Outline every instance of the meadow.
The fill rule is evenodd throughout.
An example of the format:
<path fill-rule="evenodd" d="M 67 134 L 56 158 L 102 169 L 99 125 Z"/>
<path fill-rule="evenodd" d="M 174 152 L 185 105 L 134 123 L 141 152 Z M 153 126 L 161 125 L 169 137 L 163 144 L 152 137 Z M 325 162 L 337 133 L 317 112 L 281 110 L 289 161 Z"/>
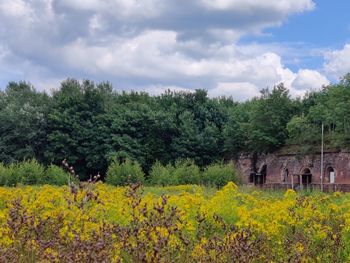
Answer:
<path fill-rule="evenodd" d="M 116 187 L 99 182 L 68 186 L 18 186 L 14 188 L 0 187 L 0 262 L 7 262 L 342 262 L 350 260 L 350 195 L 337 192 L 330 194 L 314 192 L 297 193 L 291 190 L 284 192 L 259 191 L 253 188 L 241 188 L 230 182 L 220 190 L 193 185 L 161 187 L 144 187 L 136 184 L 125 187 Z"/>

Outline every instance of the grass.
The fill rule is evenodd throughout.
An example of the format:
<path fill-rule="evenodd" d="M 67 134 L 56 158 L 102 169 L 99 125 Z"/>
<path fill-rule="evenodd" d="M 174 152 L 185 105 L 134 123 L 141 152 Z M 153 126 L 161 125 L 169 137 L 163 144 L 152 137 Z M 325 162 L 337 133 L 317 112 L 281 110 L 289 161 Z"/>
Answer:
<path fill-rule="evenodd" d="M 183 185 L 179 186 L 164 186 L 166 187 L 158 186 L 147 186 L 143 188 L 145 194 L 149 193 L 153 194 L 157 196 L 166 195 L 179 195 L 184 193 L 188 193 L 193 194 L 197 192 L 201 192 L 207 198 L 212 196 L 219 190 L 217 189 L 218 188 L 195 185 Z"/>

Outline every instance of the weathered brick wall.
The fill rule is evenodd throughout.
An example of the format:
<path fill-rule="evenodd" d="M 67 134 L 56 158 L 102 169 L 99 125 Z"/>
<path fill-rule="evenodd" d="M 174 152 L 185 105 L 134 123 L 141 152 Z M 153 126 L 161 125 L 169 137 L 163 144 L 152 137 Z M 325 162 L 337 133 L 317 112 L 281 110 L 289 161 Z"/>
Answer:
<path fill-rule="evenodd" d="M 306 155 L 296 154 L 280 154 L 277 153 L 273 154 L 261 155 L 257 157 L 256 164 L 256 169 L 258 173 L 262 168 L 266 164 L 266 183 L 291 183 L 293 173 L 294 175 L 294 180 L 295 184 L 301 178 L 296 174 L 304 174 L 305 169 L 309 169 L 312 175 L 311 180 L 312 183 L 320 183 L 321 181 L 320 177 L 321 173 L 321 157 L 320 153 Z M 346 151 L 339 152 L 325 152 L 323 165 L 324 167 L 324 183 L 329 183 L 329 174 L 330 168 L 333 168 L 335 173 L 335 183 L 340 184 L 350 184 L 350 153 Z M 245 183 L 249 183 L 249 177 L 251 172 L 253 172 L 253 159 L 251 155 L 241 155 L 236 164 L 238 170 L 243 177 Z M 286 169 L 288 169 L 288 177 L 286 177 Z"/>

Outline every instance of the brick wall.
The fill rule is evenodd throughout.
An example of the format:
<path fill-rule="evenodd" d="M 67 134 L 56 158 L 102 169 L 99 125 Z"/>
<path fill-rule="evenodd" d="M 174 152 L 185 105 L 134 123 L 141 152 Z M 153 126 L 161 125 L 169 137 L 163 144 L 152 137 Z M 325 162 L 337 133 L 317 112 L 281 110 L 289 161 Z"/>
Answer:
<path fill-rule="evenodd" d="M 276 153 L 257 156 L 256 163 L 256 172 L 258 173 L 263 170 L 263 166 L 266 165 L 266 184 L 283 183 L 292 183 L 292 180 L 296 185 L 300 180 L 300 176 L 304 176 L 304 182 L 317 184 L 321 182 L 321 157 L 320 153 L 304 155 L 300 154 L 283 154 Z M 350 184 L 350 153 L 346 151 L 341 151 L 339 152 L 325 152 L 323 165 L 324 175 L 324 183 L 330 183 L 330 172 L 333 169 L 335 176 L 335 184 Z M 254 172 L 253 157 L 252 155 L 241 155 L 239 159 L 236 162 L 236 167 L 243 178 L 245 183 L 252 183 L 251 173 Z M 307 181 L 306 176 L 310 177 L 311 182 Z M 309 171 L 312 175 L 306 175 Z"/>

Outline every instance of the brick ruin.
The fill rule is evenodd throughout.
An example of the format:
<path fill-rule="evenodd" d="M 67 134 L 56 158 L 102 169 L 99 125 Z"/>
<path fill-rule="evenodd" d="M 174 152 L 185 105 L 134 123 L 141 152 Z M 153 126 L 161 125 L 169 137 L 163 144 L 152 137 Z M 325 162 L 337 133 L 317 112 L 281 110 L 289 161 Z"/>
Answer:
<path fill-rule="evenodd" d="M 321 182 L 321 153 L 310 154 L 286 153 L 278 153 L 259 155 L 242 154 L 236 162 L 237 169 L 242 176 L 244 183 L 273 188 L 320 188 Z M 325 190 L 339 190 L 350 191 L 350 151 L 325 151 L 323 165 L 323 185 Z"/>

